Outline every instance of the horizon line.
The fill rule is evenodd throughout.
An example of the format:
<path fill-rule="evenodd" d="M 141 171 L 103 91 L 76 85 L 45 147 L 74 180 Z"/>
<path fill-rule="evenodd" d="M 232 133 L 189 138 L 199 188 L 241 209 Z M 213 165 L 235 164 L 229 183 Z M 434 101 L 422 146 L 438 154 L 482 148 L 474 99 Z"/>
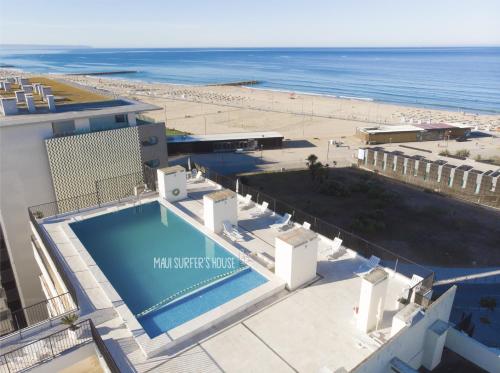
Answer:
<path fill-rule="evenodd" d="M 409 49 L 426 48 L 496 48 L 500 47 L 500 44 L 456 45 L 452 44 L 436 45 L 385 45 L 369 46 L 365 45 L 355 46 L 279 46 L 189 46 L 185 47 L 177 46 L 98 46 L 74 44 L 41 44 L 19 43 L 0 43 L 0 46 L 5 47 L 46 48 L 61 48 L 114 49 L 199 49 L 282 49 L 347 49 L 366 49 L 370 48 L 374 49 L 405 48 Z"/>

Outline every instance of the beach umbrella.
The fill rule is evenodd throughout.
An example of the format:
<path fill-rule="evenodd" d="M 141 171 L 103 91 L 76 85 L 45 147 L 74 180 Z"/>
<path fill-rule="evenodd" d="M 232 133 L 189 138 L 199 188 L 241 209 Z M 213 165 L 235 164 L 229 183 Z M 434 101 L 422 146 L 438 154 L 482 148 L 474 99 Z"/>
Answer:
<path fill-rule="evenodd" d="M 239 193 L 239 179 L 236 179 L 236 185 L 235 190 L 236 188 L 236 193 Z"/>
<path fill-rule="evenodd" d="M 192 158 L 188 157 L 188 162 L 187 167 L 188 165 L 188 170 L 191 171 L 192 169 L 191 163 L 191 159 Z"/>

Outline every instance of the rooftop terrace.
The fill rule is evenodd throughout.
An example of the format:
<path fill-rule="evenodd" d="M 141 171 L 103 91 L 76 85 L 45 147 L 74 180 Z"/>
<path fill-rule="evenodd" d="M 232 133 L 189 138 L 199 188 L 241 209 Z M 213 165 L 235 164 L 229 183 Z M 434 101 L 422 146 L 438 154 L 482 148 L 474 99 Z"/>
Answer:
<path fill-rule="evenodd" d="M 121 300 L 118 296 L 110 298 L 110 285 L 88 262 L 87 254 L 72 243 L 72 239 L 61 227 L 65 222 L 83 219 L 91 215 L 109 212 L 158 199 L 157 193 L 153 193 L 139 201 L 132 199 L 109 205 L 44 219 L 43 226 L 57 246 L 58 255 L 62 255 L 71 279 L 77 290 L 81 313 L 91 315 L 105 340 L 114 339 L 112 353 L 117 361 L 127 360 L 136 371 L 143 372 L 151 370 L 160 371 L 317 371 L 325 367 L 333 371 L 340 368 L 353 369 L 390 339 L 392 319 L 400 307 L 398 299 L 404 297 L 411 285 L 411 280 L 393 270 L 394 263 L 388 268 L 382 265 L 388 274 L 387 294 L 382 316 L 376 331 L 368 333 L 361 331 L 356 324 L 356 311 L 359 306 L 362 278 L 355 272 L 368 261 L 349 248 L 341 247 L 336 256 L 332 257 L 332 241 L 326 237 L 319 235 L 317 278 L 313 283 L 294 291 L 284 290 L 236 314 L 222 323 L 213 325 L 208 329 L 185 340 L 181 343 L 160 353 L 145 355 L 137 332 L 126 328 L 120 315 Z M 238 227 L 244 239 L 227 243 L 248 256 L 248 260 L 259 261 L 264 254 L 271 259 L 275 257 L 275 238 L 284 233 L 270 227 L 278 217 L 270 209 L 261 214 L 258 204 L 246 205 L 239 203 L 238 208 Z M 203 223 L 203 195 L 221 190 L 221 186 L 205 179 L 204 181 L 188 183 L 188 198 L 174 203 L 170 207 L 181 212 L 198 223 Z M 288 228 L 288 232 L 300 225 L 296 223 Z M 370 276 L 377 277 L 377 271 Z"/>

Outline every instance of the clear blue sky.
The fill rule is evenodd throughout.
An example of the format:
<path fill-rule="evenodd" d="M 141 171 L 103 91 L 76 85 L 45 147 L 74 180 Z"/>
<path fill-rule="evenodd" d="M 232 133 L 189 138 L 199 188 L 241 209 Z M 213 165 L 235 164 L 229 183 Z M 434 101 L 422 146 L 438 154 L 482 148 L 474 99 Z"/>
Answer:
<path fill-rule="evenodd" d="M 500 45 L 500 0 L 219 0 L 18 0 L 0 0 L 0 44 L 55 44 L 88 45 L 98 47 L 195 47 L 316 46 L 413 46 Z"/>

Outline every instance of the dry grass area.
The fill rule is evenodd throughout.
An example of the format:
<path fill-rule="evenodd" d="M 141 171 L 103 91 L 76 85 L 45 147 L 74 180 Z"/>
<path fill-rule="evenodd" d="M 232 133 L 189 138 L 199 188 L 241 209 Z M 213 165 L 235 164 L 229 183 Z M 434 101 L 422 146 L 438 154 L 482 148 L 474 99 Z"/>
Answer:
<path fill-rule="evenodd" d="M 72 104 L 107 101 L 112 100 L 112 97 L 101 95 L 91 91 L 79 88 L 75 86 L 63 83 L 62 82 L 44 77 L 31 77 L 29 80 L 30 84 L 39 83 L 51 87 L 55 100 L 59 105 L 64 104 Z M 22 89 L 18 84 L 12 84 L 10 92 L 0 90 L 0 97 L 5 98 L 15 97 L 15 91 Z M 37 94 L 33 93 L 34 102 L 36 106 L 42 106 L 46 105 L 41 96 Z M 19 107 L 25 107 L 25 104 L 18 104 Z"/>
<path fill-rule="evenodd" d="M 57 103 L 81 103 L 105 101 L 111 100 L 112 98 L 108 96 L 101 95 L 91 91 L 78 88 L 72 85 L 66 84 L 56 80 L 51 79 L 44 77 L 37 77 L 28 78 L 31 84 L 36 83 L 40 83 L 44 85 L 50 86 L 52 88 L 52 92 L 56 99 Z M 36 97 L 39 99 L 41 97 Z"/>
<path fill-rule="evenodd" d="M 278 198 L 312 215 L 316 216 L 357 234 L 402 256 L 422 264 L 455 267 L 489 266 L 500 262 L 500 212 L 489 210 L 436 194 L 427 192 L 362 170 L 350 168 L 339 168 L 330 170 L 327 178 L 321 182 L 312 179 L 308 171 L 299 171 L 279 173 L 268 173 L 242 177 L 242 181 L 246 184 Z"/>

